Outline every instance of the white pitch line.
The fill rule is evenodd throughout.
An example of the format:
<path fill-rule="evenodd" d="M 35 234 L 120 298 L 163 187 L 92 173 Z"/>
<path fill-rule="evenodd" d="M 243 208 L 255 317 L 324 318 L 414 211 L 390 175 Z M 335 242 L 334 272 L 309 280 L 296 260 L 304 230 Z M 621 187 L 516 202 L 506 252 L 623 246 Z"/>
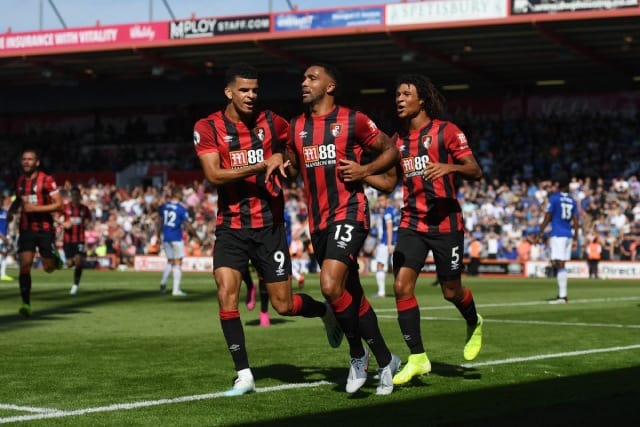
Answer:
<path fill-rule="evenodd" d="M 618 298 L 606 298 L 584 299 L 571 299 L 569 304 L 579 304 L 602 303 L 618 302 L 635 301 L 640 300 L 640 297 L 620 297 Z M 525 302 L 495 303 L 496 304 L 476 304 L 476 307 L 481 308 L 511 307 L 522 306 L 531 306 L 542 305 L 549 306 L 549 301 L 527 301 Z M 449 304 L 450 305 L 434 306 L 427 306 L 419 307 L 423 311 L 429 311 L 440 310 L 455 309 L 455 305 Z M 396 308 L 375 308 L 376 313 L 385 312 L 395 312 Z"/>
<path fill-rule="evenodd" d="M 484 317 L 482 322 L 489 323 L 501 323 L 516 324 L 539 325 L 566 326 L 602 327 L 605 328 L 623 328 L 639 329 L 640 325 L 636 324 L 615 324 L 597 323 L 575 322 L 560 322 L 548 321 L 526 320 L 491 319 Z M 461 321 L 462 317 L 447 317 L 425 316 L 421 316 L 420 320 L 451 321 Z M 397 319 L 397 316 L 385 315 L 379 315 L 376 317 L 386 319 Z"/>
<path fill-rule="evenodd" d="M 640 297 L 622 297 L 618 298 L 607 298 L 585 299 L 572 299 L 569 304 L 609 303 L 612 302 L 639 301 Z M 526 301 L 524 302 L 496 303 L 490 304 L 476 304 L 476 307 L 483 308 L 507 307 L 526 306 L 531 306 L 542 305 L 549 306 L 549 301 Z M 438 310 L 455 309 L 455 305 L 449 304 L 448 305 L 436 306 L 427 306 L 421 307 L 421 310 Z M 376 308 L 375 311 L 380 312 L 396 311 L 396 308 Z"/>
<path fill-rule="evenodd" d="M 207 394 L 184 396 L 175 398 L 115 404 L 99 407 L 95 407 L 69 411 L 61 411 L 40 413 L 36 414 L 15 416 L 0 418 L 0 424 L 15 422 L 37 420 L 83 415 L 91 413 L 108 412 L 133 409 L 154 406 L 218 398 L 224 396 L 224 392 L 216 392 Z M 333 384 L 326 381 L 317 381 L 310 383 L 285 384 L 281 385 L 259 388 L 255 389 L 257 393 L 269 392 L 293 389 L 309 388 Z"/>
<path fill-rule="evenodd" d="M 635 345 L 613 347 L 607 348 L 596 349 L 577 351 L 559 353 L 533 356 L 505 359 L 492 361 L 472 363 L 460 365 L 461 367 L 468 368 L 473 368 L 483 366 L 499 365 L 522 362 L 542 360 L 546 359 L 579 356 L 600 353 L 604 353 L 640 349 L 640 344 L 633 344 Z"/>
<path fill-rule="evenodd" d="M 163 399 L 152 401 L 146 401 L 112 405 L 69 411 L 52 412 L 28 415 L 0 418 L 0 424 L 15 422 L 65 417 L 92 413 L 134 409 L 137 408 L 192 401 L 218 398 L 223 396 L 222 392 L 199 395 L 186 396 L 170 399 Z M 640 349 L 640 343 L 628 346 L 623 346 L 541 355 L 506 359 L 491 361 L 459 365 L 464 368 L 472 368 L 484 366 L 498 365 L 522 362 L 533 361 L 555 358 L 560 358 L 602 353 Z M 333 384 L 324 380 L 311 383 L 286 384 L 255 389 L 257 393 L 277 391 L 290 389 L 314 387 Z"/>
<path fill-rule="evenodd" d="M 59 409 L 49 408 L 42 408 L 26 406 L 22 406 L 11 404 L 4 404 L 0 403 L 0 409 L 8 410 L 12 410 L 26 412 L 40 413 L 59 412 Z"/>

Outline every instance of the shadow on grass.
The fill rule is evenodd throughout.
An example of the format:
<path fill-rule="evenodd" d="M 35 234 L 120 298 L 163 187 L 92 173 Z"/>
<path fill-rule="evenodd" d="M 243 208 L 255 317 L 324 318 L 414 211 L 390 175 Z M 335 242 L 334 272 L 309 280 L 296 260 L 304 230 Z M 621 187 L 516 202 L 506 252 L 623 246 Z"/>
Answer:
<path fill-rule="evenodd" d="M 290 318 L 274 317 L 280 315 L 276 314 L 270 313 L 270 322 L 271 326 L 275 326 L 293 322 Z M 245 326 L 252 326 L 250 327 L 260 326 L 260 322 L 259 317 L 258 319 L 254 319 L 243 322 Z M 251 314 L 243 314 L 243 317 L 251 317 Z M 259 316 L 259 314 L 257 313 L 254 315 Z"/>
<path fill-rule="evenodd" d="M 19 289 L 15 288 L 15 293 L 11 292 L 11 297 L 16 299 L 15 312 L 6 314 L 0 315 L 0 331 L 9 328 L 30 326 L 34 321 L 51 320 L 63 320 L 65 315 L 89 312 L 90 308 L 117 302 L 152 301 L 160 303 L 177 304 L 192 302 L 196 301 L 217 299 L 215 292 L 193 292 L 184 297 L 174 297 L 169 294 L 162 294 L 156 290 L 134 291 L 123 289 L 91 289 L 90 284 L 83 289 L 81 285 L 79 294 L 71 297 L 66 289 L 37 289 L 36 283 L 32 295 L 32 302 L 33 314 L 28 318 L 24 318 L 17 313 L 20 303 Z M 38 304 L 46 302 L 49 307 L 43 308 Z M 52 307 L 49 306 L 58 302 L 58 306 Z"/>
<path fill-rule="evenodd" d="M 634 425 L 638 415 L 637 405 L 640 400 L 640 366 L 612 371 L 526 383 L 521 383 L 508 386 L 407 400 L 402 400 L 402 389 L 398 389 L 390 396 L 380 398 L 373 396 L 360 407 L 284 418 L 275 417 L 268 421 L 234 424 L 236 426 L 303 426 L 308 427 L 337 425 L 390 426 L 560 426 L 577 425 L 581 426 Z M 263 369 L 260 376 L 267 375 L 274 369 L 273 376 L 282 379 L 283 371 L 296 372 L 294 368 L 287 365 L 274 365 Z M 330 380 L 345 374 L 343 370 L 331 369 L 321 372 Z M 289 376 L 286 381 L 304 381 L 304 372 L 298 372 Z M 344 391 L 342 384 L 336 387 L 336 391 Z M 353 398 L 345 394 L 345 399 Z"/>
<path fill-rule="evenodd" d="M 304 367 L 288 364 L 271 364 L 267 366 L 251 367 L 255 378 L 261 379 L 275 379 L 284 383 L 300 383 L 325 380 L 331 382 L 338 382 L 342 379 L 343 384 L 341 389 L 344 390 L 344 384 L 346 381 L 347 367 L 342 368 L 338 367 L 312 367 L 308 366 Z"/>
<path fill-rule="evenodd" d="M 149 292 L 144 291 L 107 290 L 93 291 L 82 296 L 70 297 L 66 291 L 63 291 L 59 290 L 47 290 L 34 292 L 32 296 L 32 301 L 33 313 L 29 318 L 25 319 L 17 313 L 17 309 L 19 306 L 19 295 L 16 303 L 16 313 L 6 314 L 0 317 L 0 330 L 10 327 L 21 326 L 28 326 L 30 322 L 44 320 L 54 320 L 61 319 L 61 315 L 87 312 L 89 308 L 109 303 L 138 300 L 153 297 Z M 55 301 L 62 301 L 60 306 L 38 309 L 37 304 L 37 300 L 50 302 Z"/>

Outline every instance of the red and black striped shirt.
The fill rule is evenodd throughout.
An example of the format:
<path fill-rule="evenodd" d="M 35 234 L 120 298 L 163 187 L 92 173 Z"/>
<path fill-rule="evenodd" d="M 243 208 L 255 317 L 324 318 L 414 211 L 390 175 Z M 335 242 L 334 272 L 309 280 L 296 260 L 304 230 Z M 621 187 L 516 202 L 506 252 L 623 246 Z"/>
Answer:
<path fill-rule="evenodd" d="M 311 232 L 321 231 L 333 223 L 340 221 L 351 221 L 361 223 L 367 230 L 369 227 L 369 215 L 368 204 L 361 182 L 345 183 L 339 174 L 337 168 L 340 159 L 348 159 L 359 163 L 364 149 L 370 147 L 375 141 L 380 133 L 374 122 L 365 114 L 345 107 L 337 106 L 328 114 L 321 116 L 313 116 L 307 113 L 294 118 L 291 123 L 289 140 L 287 149 L 297 160 L 298 167 L 304 182 L 309 214 L 309 226 Z"/>
<path fill-rule="evenodd" d="M 53 178 L 39 170 L 34 178 L 27 177 L 24 175 L 20 175 L 16 183 L 15 192 L 17 197 L 20 197 L 23 202 L 28 202 L 34 205 L 45 205 L 51 203 L 51 196 L 58 193 L 58 188 Z M 20 220 L 20 231 L 27 231 L 29 230 L 37 232 L 54 230 L 53 219 L 52 213 L 39 213 L 34 212 L 28 213 L 22 209 Z"/>
<path fill-rule="evenodd" d="M 420 129 L 397 133 L 393 138 L 401 155 L 401 167 L 403 174 L 403 189 L 404 205 L 402 209 L 400 228 L 408 228 L 419 232 L 444 233 L 463 230 L 462 212 L 457 199 L 457 190 L 455 182 L 455 174 L 450 174 L 431 181 L 424 180 L 423 173 L 428 162 L 453 163 L 458 159 L 472 154 L 465 135 L 455 124 L 445 121 L 433 120 Z"/>
<path fill-rule="evenodd" d="M 248 167 L 261 162 L 275 153 L 284 153 L 289 126 L 286 120 L 268 109 L 257 114 L 254 124 L 248 126 L 241 122 L 234 122 L 221 111 L 212 114 L 196 123 L 194 129 L 194 145 L 198 156 L 208 153 L 215 152 L 219 154 L 221 168 L 228 169 Z M 269 182 L 265 183 L 265 174 L 261 173 L 227 184 L 218 190 L 218 203 L 217 224 L 235 229 L 250 228 L 259 228 L 284 223 L 284 195 L 278 178 L 275 173 Z"/>
<path fill-rule="evenodd" d="M 71 203 L 66 203 L 63 208 L 61 215 L 63 222 L 69 221 L 71 224 L 71 228 L 64 228 L 63 243 L 85 243 L 85 225 L 92 220 L 92 215 L 90 210 L 86 205 L 82 204 L 75 206 Z"/>

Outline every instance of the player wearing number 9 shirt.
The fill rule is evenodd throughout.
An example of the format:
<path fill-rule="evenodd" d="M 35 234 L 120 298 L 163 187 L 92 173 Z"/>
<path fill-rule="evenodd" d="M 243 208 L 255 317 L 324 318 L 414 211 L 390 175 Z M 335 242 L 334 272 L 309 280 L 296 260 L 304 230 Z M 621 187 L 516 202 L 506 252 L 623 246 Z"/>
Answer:
<path fill-rule="evenodd" d="M 228 396 L 237 396 L 253 391 L 255 384 L 248 360 L 243 329 L 238 308 L 238 303 L 242 274 L 250 260 L 265 281 L 272 305 L 280 315 L 312 317 L 322 317 L 330 343 L 334 347 L 340 344 L 342 334 L 330 309 L 324 304 L 305 294 L 291 295 L 291 264 L 284 226 L 284 198 L 279 175 L 285 175 L 283 153 L 289 130 L 287 121 L 269 110 L 259 111 L 257 105 L 259 84 L 257 70 L 246 64 L 236 64 L 227 69 L 225 95 L 228 102 L 226 108 L 198 121 L 194 129 L 194 144 L 206 177 L 218 190 L 218 212 L 213 263 L 215 280 L 218 288 L 219 314 L 222 329 L 237 372 L 237 377 L 231 389 L 224 393 Z"/>

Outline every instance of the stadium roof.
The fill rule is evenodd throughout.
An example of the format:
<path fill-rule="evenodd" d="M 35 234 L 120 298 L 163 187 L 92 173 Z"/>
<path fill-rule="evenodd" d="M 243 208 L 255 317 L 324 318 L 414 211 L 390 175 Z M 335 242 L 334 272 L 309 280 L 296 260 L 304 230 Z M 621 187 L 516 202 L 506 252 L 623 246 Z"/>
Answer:
<path fill-rule="evenodd" d="M 344 75 L 346 83 L 363 90 L 374 92 L 391 87 L 399 72 L 419 72 L 429 75 L 436 83 L 449 89 L 464 88 L 466 84 L 475 93 L 529 93 L 541 85 L 559 85 L 564 82 L 563 88 L 583 91 L 640 89 L 640 8 L 625 9 L 511 16 L 506 19 L 463 21 L 393 27 L 381 25 L 320 31 L 273 32 L 216 39 L 206 42 L 201 39 L 137 47 L 132 46 L 110 49 L 29 54 L 14 56 L 0 55 L 0 88 L 60 84 L 65 81 L 110 82 L 158 79 L 185 80 L 217 75 L 229 64 L 240 61 L 250 62 L 264 72 L 284 73 L 291 79 L 299 78 L 305 65 L 313 61 L 329 62 L 337 66 Z"/>

